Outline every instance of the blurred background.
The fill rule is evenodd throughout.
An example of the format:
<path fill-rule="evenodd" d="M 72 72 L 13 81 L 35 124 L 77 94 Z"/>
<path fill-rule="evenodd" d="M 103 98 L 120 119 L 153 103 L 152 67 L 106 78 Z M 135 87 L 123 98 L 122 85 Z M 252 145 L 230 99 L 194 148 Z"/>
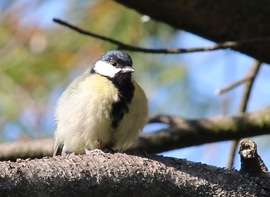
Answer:
<path fill-rule="evenodd" d="M 176 30 L 163 23 L 157 22 L 148 17 L 120 5 L 112 1 L 93 0 L 89 1 L 83 0 L 58 1 L 46 0 L 0 0 L 0 137 L 1 142 L 5 142 L 28 139 L 52 138 L 54 130 L 54 109 L 57 100 L 69 83 L 91 65 L 102 54 L 108 50 L 115 49 L 117 46 L 89 37 L 84 36 L 53 22 L 52 18 L 59 18 L 67 21 L 77 26 L 104 36 L 107 36 L 125 43 L 148 48 L 184 48 L 213 45 L 214 43 L 184 31 Z M 130 52 L 136 70 L 135 75 L 136 80 L 144 87 L 149 99 L 150 113 L 170 114 L 182 116 L 186 118 L 200 118 L 226 114 L 233 115 L 237 113 L 240 102 L 243 86 L 238 87 L 224 95 L 216 96 L 215 91 L 244 76 L 253 62 L 252 58 L 231 50 L 216 50 L 218 51 L 193 53 L 178 55 L 158 55 Z M 227 165 L 230 142 L 226 141 L 165 152 L 161 154 L 200 162 L 222 167 Z M 248 111 L 254 111 L 269 107 L 270 101 L 270 69 L 269 65 L 263 64 L 254 85 L 248 105 Z M 251 138 L 258 143 L 259 151 L 267 166 L 270 167 L 269 146 L 270 135 Z M 145 127 L 144 132 L 154 131 L 165 126 L 161 124 L 152 124 Z M 237 154 L 235 168 L 239 169 L 239 157 Z"/>

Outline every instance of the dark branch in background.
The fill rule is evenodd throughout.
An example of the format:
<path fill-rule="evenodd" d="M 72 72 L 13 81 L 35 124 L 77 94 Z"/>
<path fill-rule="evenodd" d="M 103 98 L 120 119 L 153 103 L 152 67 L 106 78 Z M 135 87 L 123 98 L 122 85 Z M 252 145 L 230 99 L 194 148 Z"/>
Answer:
<path fill-rule="evenodd" d="M 24 158 L 22 159 L 31 158 L 41 158 L 45 156 L 52 156 L 53 148 L 54 144 L 54 140 L 50 139 L 42 139 L 38 140 L 24 140 L 13 142 L 5 143 L 1 143 L 0 146 L 0 161 L 9 160 L 14 161 L 18 158 Z"/>
<path fill-rule="evenodd" d="M 250 69 L 248 72 L 246 77 L 251 77 L 249 81 L 246 82 L 242 97 L 240 105 L 238 112 L 239 115 L 246 112 L 247 106 L 250 96 L 251 91 L 256 77 L 261 66 L 262 62 L 255 60 Z M 230 149 L 228 162 L 227 166 L 230 170 L 232 168 L 234 164 L 234 160 L 236 153 L 237 146 L 239 142 L 239 139 L 235 139 L 237 140 L 232 141 Z"/>
<path fill-rule="evenodd" d="M 207 1 L 195 0 L 191 1 L 183 0 L 164 1 L 150 0 L 115 0 L 123 5 L 144 15 L 148 15 L 151 19 L 163 22 L 177 29 L 183 30 L 213 41 L 217 43 L 224 42 L 230 40 L 237 41 L 246 40 L 252 38 L 261 38 L 270 36 L 270 28 L 268 19 L 270 11 L 270 1 L 266 0 L 261 1 L 261 3 L 254 3 L 254 1 L 235 1 L 231 0 L 227 1 Z M 247 55 L 266 63 L 270 64 L 270 58 L 269 54 L 270 48 L 270 43 L 256 43 L 242 46 L 235 49 Z M 223 14 L 226 9 L 226 15 Z"/>
<path fill-rule="evenodd" d="M 223 49 L 231 48 L 235 48 L 239 47 L 243 45 L 262 42 L 266 42 L 270 41 L 270 37 L 264 37 L 245 40 L 239 41 L 228 41 L 216 44 L 212 46 L 202 47 L 189 48 L 185 49 L 181 48 L 177 48 L 155 49 L 151 49 L 143 48 L 125 44 L 119 41 L 103 36 L 82 29 L 62 20 L 54 18 L 53 21 L 61 25 L 68 27 L 73 30 L 81 34 L 96 38 L 105 41 L 109 42 L 118 46 L 118 49 L 126 50 L 130 51 L 139 52 L 149 53 L 162 54 L 178 54 L 182 53 L 199 52 L 216 50 Z"/>
<path fill-rule="evenodd" d="M 154 132 L 145 134 L 137 141 L 133 145 L 130 149 L 143 150 L 152 153 L 158 153 L 179 148 L 187 147 L 191 146 L 220 141 L 244 138 L 260 134 L 270 134 L 270 110 L 265 110 L 236 116 L 222 116 L 193 120 L 189 120 L 174 116 L 154 116 L 148 121 L 151 123 L 162 123 L 169 124 L 171 127 Z"/>
<path fill-rule="evenodd" d="M 270 134 L 270 109 L 249 113 L 237 116 L 220 116 L 194 120 L 190 120 L 175 116 L 167 116 L 163 115 L 151 116 L 149 120 L 150 123 L 163 123 L 168 124 L 169 128 L 156 131 L 152 133 L 145 133 L 132 145 L 131 150 L 143 150 L 150 153 L 158 153 L 175 149 L 198 145 L 219 141 L 229 140 L 261 135 Z M 52 154 L 54 141 L 46 139 L 48 140 L 31 140 L 27 142 L 16 142 L 0 144 L 0 160 L 16 160 L 16 158 L 37 158 L 45 156 L 51 156 Z"/>

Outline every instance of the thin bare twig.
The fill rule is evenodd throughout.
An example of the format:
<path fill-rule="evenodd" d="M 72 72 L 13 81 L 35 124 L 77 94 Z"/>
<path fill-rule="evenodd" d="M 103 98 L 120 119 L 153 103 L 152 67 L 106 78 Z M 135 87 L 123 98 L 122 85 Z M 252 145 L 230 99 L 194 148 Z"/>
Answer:
<path fill-rule="evenodd" d="M 251 39 L 247 40 L 237 41 L 228 41 L 220 43 L 210 46 L 203 47 L 187 48 L 173 48 L 155 49 L 151 49 L 143 48 L 125 44 L 121 42 L 114 39 L 99 35 L 82 29 L 62 20 L 54 18 L 53 21 L 61 25 L 68 27 L 73 30 L 80 33 L 81 34 L 89 36 L 105 41 L 109 42 L 118 46 L 119 49 L 131 51 L 148 53 L 161 54 L 177 54 L 184 53 L 199 52 L 216 50 L 223 49 L 232 48 L 236 48 L 243 45 L 261 42 L 265 42 L 270 41 L 270 37 L 264 37 Z"/>
<path fill-rule="evenodd" d="M 246 112 L 247 106 L 252 88 L 256 77 L 261 66 L 262 62 L 255 60 L 252 65 L 250 69 L 247 74 L 247 76 L 251 77 L 249 81 L 247 81 L 245 87 L 241 101 L 238 114 L 240 115 L 241 114 Z M 228 159 L 229 157 L 227 166 L 230 170 L 233 167 L 234 163 L 234 159 L 237 152 L 236 150 L 239 142 L 239 139 L 232 141 L 230 149 Z"/>
<path fill-rule="evenodd" d="M 245 88 L 243 94 L 242 100 L 240 105 L 239 110 L 240 113 L 244 113 L 246 111 L 247 105 L 250 95 L 255 79 L 258 73 L 261 66 L 262 62 L 258 60 L 255 60 L 249 72 L 248 73 L 249 76 L 252 76 L 249 82 L 246 83 Z"/>
<path fill-rule="evenodd" d="M 247 76 L 239 80 L 237 80 L 235 81 L 223 88 L 216 90 L 215 93 L 216 95 L 220 95 L 225 93 L 242 84 L 252 79 L 255 76 Z"/>

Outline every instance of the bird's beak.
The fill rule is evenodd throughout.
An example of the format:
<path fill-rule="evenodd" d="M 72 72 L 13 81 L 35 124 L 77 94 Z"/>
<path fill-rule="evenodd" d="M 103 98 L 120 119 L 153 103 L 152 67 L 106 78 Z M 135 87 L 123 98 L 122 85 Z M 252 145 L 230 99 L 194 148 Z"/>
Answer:
<path fill-rule="evenodd" d="M 131 66 L 126 66 L 121 69 L 121 73 L 131 73 L 135 71 Z"/>

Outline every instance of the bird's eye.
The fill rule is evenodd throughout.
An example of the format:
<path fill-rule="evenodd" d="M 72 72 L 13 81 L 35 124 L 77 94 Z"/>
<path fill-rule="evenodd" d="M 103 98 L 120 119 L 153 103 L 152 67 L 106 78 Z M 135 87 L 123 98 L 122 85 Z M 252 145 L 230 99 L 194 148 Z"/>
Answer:
<path fill-rule="evenodd" d="M 110 63 L 114 66 L 117 66 L 117 62 L 112 62 Z"/>

